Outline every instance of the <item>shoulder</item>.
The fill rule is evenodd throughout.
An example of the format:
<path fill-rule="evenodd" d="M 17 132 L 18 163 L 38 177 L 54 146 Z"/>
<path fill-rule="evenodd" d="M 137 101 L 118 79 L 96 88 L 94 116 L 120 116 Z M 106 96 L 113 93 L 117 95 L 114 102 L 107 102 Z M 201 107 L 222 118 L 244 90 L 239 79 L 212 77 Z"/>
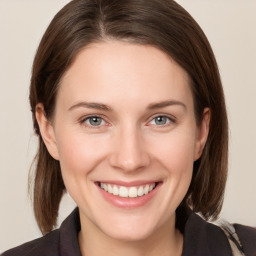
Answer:
<path fill-rule="evenodd" d="M 237 255 L 256 256 L 256 230 L 255 228 L 242 225 L 238 224 L 230 224 L 225 222 L 219 225 L 213 224 L 206 221 L 196 214 L 192 213 L 189 217 L 186 223 L 184 237 L 184 251 L 183 256 L 195 255 L 210 256 L 217 256 Z M 239 253 L 237 254 L 233 254 L 234 252 Z"/>
<path fill-rule="evenodd" d="M 251 227 L 238 224 L 234 224 L 234 227 L 237 234 L 241 243 L 245 255 L 252 256 L 256 256 L 256 228 Z"/>
<path fill-rule="evenodd" d="M 208 256 L 231 256 L 232 252 L 230 247 L 229 242 L 225 234 L 221 228 L 211 223 L 209 223 L 196 214 L 195 213 L 191 213 L 187 221 L 185 226 L 184 237 L 183 256 L 188 256 L 192 255 L 203 256 L 207 255 Z"/>
<path fill-rule="evenodd" d="M 46 256 L 44 255 L 53 256 L 57 256 L 58 254 L 59 234 L 59 230 L 54 230 L 42 237 L 26 243 L 24 244 L 9 250 L 3 253 L 2 256 Z"/>
<path fill-rule="evenodd" d="M 81 256 L 80 251 L 78 240 L 78 233 L 80 229 L 79 211 L 77 207 L 68 217 L 64 220 L 59 229 L 54 230 L 42 237 L 14 248 L 5 252 L 0 256 L 56 256 L 60 255 L 71 256 Z"/>

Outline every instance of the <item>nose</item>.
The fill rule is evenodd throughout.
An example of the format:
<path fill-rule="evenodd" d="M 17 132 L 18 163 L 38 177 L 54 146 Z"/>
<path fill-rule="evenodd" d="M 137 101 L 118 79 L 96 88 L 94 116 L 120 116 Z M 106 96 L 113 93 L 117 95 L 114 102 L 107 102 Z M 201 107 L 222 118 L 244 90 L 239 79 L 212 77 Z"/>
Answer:
<path fill-rule="evenodd" d="M 150 164 L 150 156 L 148 152 L 147 148 L 141 134 L 135 129 L 126 129 L 119 132 L 119 134 L 115 136 L 115 141 L 112 149 L 113 149 L 112 153 L 109 159 L 110 165 L 115 168 L 122 170 L 124 172 L 130 172 L 145 168 Z"/>

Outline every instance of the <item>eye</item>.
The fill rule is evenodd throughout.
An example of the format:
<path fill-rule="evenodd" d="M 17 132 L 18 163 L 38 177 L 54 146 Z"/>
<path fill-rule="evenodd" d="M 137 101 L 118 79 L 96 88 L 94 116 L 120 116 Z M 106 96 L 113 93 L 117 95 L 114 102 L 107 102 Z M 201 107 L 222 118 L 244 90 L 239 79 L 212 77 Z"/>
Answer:
<path fill-rule="evenodd" d="M 106 123 L 103 118 L 96 116 L 90 116 L 92 117 L 88 117 L 82 122 L 85 122 L 88 126 L 92 126 L 96 127 L 99 126 L 106 125 Z"/>
<path fill-rule="evenodd" d="M 150 122 L 150 124 L 159 126 L 163 126 L 168 124 L 172 121 L 171 120 L 169 117 L 165 116 L 157 116 L 153 118 Z"/>

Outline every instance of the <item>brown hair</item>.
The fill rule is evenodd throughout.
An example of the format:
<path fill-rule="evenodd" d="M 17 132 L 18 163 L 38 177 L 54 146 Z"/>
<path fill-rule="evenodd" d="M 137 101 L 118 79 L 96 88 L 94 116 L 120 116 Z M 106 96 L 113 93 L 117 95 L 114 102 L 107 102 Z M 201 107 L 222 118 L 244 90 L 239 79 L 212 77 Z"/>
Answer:
<path fill-rule="evenodd" d="M 64 7 L 52 20 L 41 41 L 34 60 L 30 90 L 30 99 L 35 131 L 39 137 L 39 149 L 35 159 L 36 165 L 34 184 L 34 212 L 39 227 L 42 233 L 47 233 L 55 226 L 58 215 L 59 204 L 65 188 L 61 175 L 59 162 L 52 158 L 44 145 L 35 116 L 36 105 L 41 102 L 44 106 L 45 114 L 49 120 L 54 111 L 56 96 L 61 79 L 80 50 L 90 43 L 103 41 L 107 39 L 124 40 L 133 43 L 155 46 L 173 58 L 190 76 L 197 123 L 200 123 L 204 108 L 209 107 L 211 112 L 211 117 L 209 135 L 204 149 L 201 158 L 194 163 L 194 170 L 192 182 L 189 190 L 180 207 L 190 207 L 193 211 L 201 213 L 206 219 L 217 217 L 222 207 L 224 190 L 227 176 L 228 128 L 224 96 L 218 69 L 213 52 L 207 39 L 200 27 L 186 11 L 174 1 L 170 0 L 73 0 Z"/>

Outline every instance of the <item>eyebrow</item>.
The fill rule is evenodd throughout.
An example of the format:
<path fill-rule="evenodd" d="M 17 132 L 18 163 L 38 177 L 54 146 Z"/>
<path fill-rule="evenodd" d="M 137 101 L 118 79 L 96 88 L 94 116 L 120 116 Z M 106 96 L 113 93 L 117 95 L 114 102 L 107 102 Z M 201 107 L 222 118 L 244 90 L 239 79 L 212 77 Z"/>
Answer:
<path fill-rule="evenodd" d="M 155 109 L 162 108 L 174 105 L 178 105 L 183 107 L 186 111 L 187 109 L 187 108 L 185 104 L 179 101 L 173 100 L 166 100 L 168 101 L 164 101 L 156 103 L 152 103 L 148 105 L 147 109 L 151 109 L 149 110 Z"/>
<path fill-rule="evenodd" d="M 76 108 L 82 107 L 86 108 L 102 110 L 107 111 L 113 111 L 113 109 L 107 105 L 101 103 L 87 102 L 83 101 L 71 106 L 69 109 L 69 111 L 70 111 Z"/>
<path fill-rule="evenodd" d="M 69 110 L 70 111 L 76 108 L 82 107 L 86 108 L 102 110 L 110 112 L 114 111 L 113 110 L 110 106 L 107 105 L 102 103 L 90 102 L 83 101 L 75 104 L 70 107 Z M 169 106 L 176 105 L 182 106 L 186 111 L 187 108 L 185 104 L 179 101 L 173 100 L 168 100 L 164 101 L 155 103 L 152 103 L 147 106 L 147 109 L 150 110 L 167 107 Z"/>

